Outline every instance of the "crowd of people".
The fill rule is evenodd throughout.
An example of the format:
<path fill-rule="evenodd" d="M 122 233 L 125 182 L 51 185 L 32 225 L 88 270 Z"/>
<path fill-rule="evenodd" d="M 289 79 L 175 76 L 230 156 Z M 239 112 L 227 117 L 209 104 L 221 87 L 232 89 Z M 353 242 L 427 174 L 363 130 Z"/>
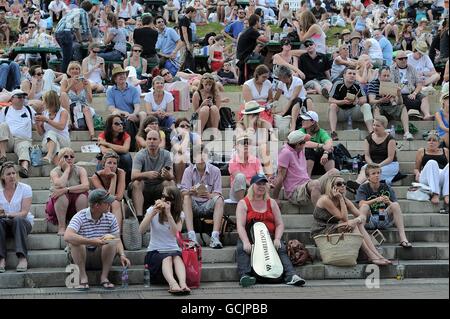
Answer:
<path fill-rule="evenodd" d="M 280 211 L 281 198 L 299 206 L 312 204 L 314 208 L 311 236 L 343 231 L 341 225 L 364 237 L 362 248 L 370 261 L 380 266 L 392 264 L 373 245 L 367 230 L 398 227 L 401 248 L 413 247 L 406 235 L 402 212 L 392 186 L 400 171 L 394 132 L 389 132 L 389 121 L 401 121 L 404 140 L 413 141 L 410 118 L 435 122 L 437 130 L 426 133 L 427 147 L 418 150 L 414 170 L 415 180 L 431 188 L 430 202 L 438 206 L 442 197 L 448 214 L 449 200 L 448 171 L 449 46 L 448 1 L 350 1 L 337 5 L 335 0 L 302 1 L 294 11 L 290 7 L 294 1 L 249 0 L 247 5 L 238 6 L 238 1 L 168 0 L 164 6 L 149 7 L 135 0 L 109 1 L 17 0 L 0 2 L 0 34 L 11 49 L 0 62 L 0 273 L 6 270 L 6 233 L 12 231 L 18 260 L 17 271 L 27 271 L 27 237 L 33 227 L 33 216 L 30 212 L 32 189 L 15 175 L 25 179 L 30 176 L 33 127 L 42 137 L 43 165 L 56 165 L 50 172 L 50 196 L 45 208 L 48 220 L 58 226 L 58 233 L 69 245 L 72 261 L 80 267 L 80 291 L 90 288 L 85 268 L 93 257 L 102 260 L 101 286 L 107 290 L 115 287 L 107 278 L 116 254 L 124 267 L 131 265 L 121 241 L 123 214 L 122 200 L 127 196 L 132 202 L 143 234 L 150 229 L 151 237 L 145 261 L 154 283 L 168 282 L 172 294 L 190 293 L 176 235 L 185 228 L 189 239 L 198 245 L 195 219 L 206 217 L 214 220 L 209 247 L 222 249 L 221 226 L 226 202 L 237 203 L 237 262 L 241 286 L 246 287 L 256 283 L 250 264 L 251 243 L 246 228 L 251 221 L 258 220 L 266 224 L 284 267 L 283 279 L 286 284 L 300 286 L 306 283 L 295 271 L 287 254 L 283 238 L 284 226 Z M 363 122 L 368 134 L 364 141 L 365 163 L 355 181 L 346 182 L 336 168 L 333 141 L 338 141 L 338 122 L 345 122 L 350 130 L 357 121 Z M 208 146 L 205 137 L 216 139 L 226 128 L 234 128 L 223 87 L 230 83 L 242 85 L 243 104 L 236 117 L 232 156 L 227 161 L 227 172 L 230 176 L 230 196 L 226 199 L 222 188 L 223 171 L 211 163 L 217 150 Z M 88 176 L 86 169 L 76 163 L 76 153 L 71 147 L 70 130 L 88 130 L 89 139 L 99 146 L 97 170 L 93 176 Z M 12 54 L 15 47 L 42 44 L 62 49 L 60 57 L 44 57 L 34 54 Z M 94 132 L 99 119 L 93 104 L 95 95 L 104 92 L 109 115 L 99 136 Z M 319 126 L 320 105 L 314 105 L 312 95 L 322 95 L 329 105 L 328 112 L 329 131 Z M 221 34 L 208 34 L 202 39 L 197 38 L 197 26 L 217 21 L 225 26 Z M 327 30 L 335 26 L 342 27 L 337 46 L 327 45 Z M 197 55 L 207 56 L 207 72 L 196 72 Z M 429 94 L 440 95 L 440 109 L 432 115 Z M 279 42 L 280 51 L 272 56 L 266 47 L 269 41 Z M 56 70 L 43 68 L 55 58 L 62 65 Z M 192 118 L 177 117 L 176 110 L 193 111 Z M 17 155 L 18 170 L 6 156 L 10 151 Z M 356 194 L 355 203 L 346 197 L 346 189 Z M 277 130 L 286 130 L 286 137 L 277 136 Z M 314 180 L 313 171 L 323 176 Z M 106 245 L 112 240 L 119 240 L 116 245 Z M 285 144 L 278 153 L 278 143 Z M 282 27 L 283 34 L 273 32 Z"/>

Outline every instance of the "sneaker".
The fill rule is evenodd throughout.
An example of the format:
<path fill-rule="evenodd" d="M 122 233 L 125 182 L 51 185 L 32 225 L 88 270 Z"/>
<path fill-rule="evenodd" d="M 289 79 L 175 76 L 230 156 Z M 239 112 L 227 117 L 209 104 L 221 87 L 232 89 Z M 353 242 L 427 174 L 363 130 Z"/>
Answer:
<path fill-rule="evenodd" d="M 287 285 L 300 286 L 302 286 L 307 282 L 299 276 L 297 275 L 293 275 L 291 278 L 291 280 L 286 282 Z"/>
<path fill-rule="evenodd" d="M 334 130 L 332 133 L 331 131 L 331 137 L 333 141 L 337 141 L 339 140 L 338 135 Z"/>
<path fill-rule="evenodd" d="M 223 248 L 223 246 L 219 239 L 220 238 L 214 237 L 212 236 L 210 240 L 210 242 L 209 246 L 214 249 L 219 249 Z"/>
<path fill-rule="evenodd" d="M 407 133 L 405 133 L 403 137 L 403 139 L 410 141 L 412 141 L 414 139 L 412 134 L 409 132 Z"/>
<path fill-rule="evenodd" d="M 241 277 L 239 282 L 241 286 L 245 288 L 253 285 L 256 283 L 256 278 L 248 275 L 245 275 Z"/>
<path fill-rule="evenodd" d="M 329 93 L 327 89 L 325 88 L 323 88 L 321 92 L 323 97 L 325 97 L 327 100 L 329 97 Z"/>
<path fill-rule="evenodd" d="M 200 245 L 199 244 L 196 237 L 195 232 L 194 234 L 190 233 L 188 233 L 188 239 L 194 242 L 195 242 L 196 245 Z"/>

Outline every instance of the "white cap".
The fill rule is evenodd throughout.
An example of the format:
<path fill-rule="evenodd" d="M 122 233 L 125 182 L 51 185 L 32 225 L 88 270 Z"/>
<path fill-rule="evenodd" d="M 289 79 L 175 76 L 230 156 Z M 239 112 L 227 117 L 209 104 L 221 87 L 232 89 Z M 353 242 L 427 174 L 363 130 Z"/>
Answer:
<path fill-rule="evenodd" d="M 304 120 L 313 120 L 311 121 L 317 122 L 319 121 L 319 117 L 317 113 L 313 111 L 307 111 L 307 112 L 302 114 L 301 117 Z"/>

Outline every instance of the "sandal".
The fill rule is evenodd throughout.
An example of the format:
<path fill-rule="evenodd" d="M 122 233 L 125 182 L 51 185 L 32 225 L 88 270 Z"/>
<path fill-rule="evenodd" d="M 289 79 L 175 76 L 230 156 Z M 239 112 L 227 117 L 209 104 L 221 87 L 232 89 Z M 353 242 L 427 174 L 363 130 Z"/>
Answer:
<path fill-rule="evenodd" d="M 98 141 L 98 139 L 95 135 L 91 135 L 90 138 L 91 141 Z"/>
<path fill-rule="evenodd" d="M 28 169 L 26 169 L 26 168 L 22 166 L 19 170 L 19 176 L 22 178 L 27 178 L 29 177 L 28 173 Z"/>
<path fill-rule="evenodd" d="M 90 289 L 88 282 L 81 283 L 80 281 L 80 285 L 74 288 L 75 290 L 80 291 L 86 291 Z"/>
<path fill-rule="evenodd" d="M 413 247 L 411 243 L 407 241 L 403 241 L 401 242 L 400 242 L 399 246 L 403 247 L 404 248 L 411 248 Z"/>
<path fill-rule="evenodd" d="M 100 283 L 100 284 L 103 289 L 108 290 L 114 290 L 115 288 L 114 284 L 113 284 L 108 280 L 106 280 Z"/>
<path fill-rule="evenodd" d="M 185 295 L 186 293 L 186 292 L 182 290 L 184 289 L 178 288 L 180 289 L 173 288 L 178 286 L 179 288 L 178 284 L 175 284 L 171 285 L 169 290 L 167 291 L 173 295 Z"/>

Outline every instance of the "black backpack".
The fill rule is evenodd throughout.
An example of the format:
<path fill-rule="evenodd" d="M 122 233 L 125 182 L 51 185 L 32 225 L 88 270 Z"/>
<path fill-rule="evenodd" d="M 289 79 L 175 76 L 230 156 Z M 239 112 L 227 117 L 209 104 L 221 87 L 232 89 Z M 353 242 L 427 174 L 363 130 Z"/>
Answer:
<path fill-rule="evenodd" d="M 350 153 L 342 143 L 340 143 L 334 147 L 333 156 L 334 156 L 335 164 L 336 169 L 341 170 L 347 170 L 352 171 L 353 165 L 353 161 L 356 157 L 356 159 L 358 163 L 358 172 L 360 171 L 361 167 L 365 164 L 364 160 L 364 156 L 359 154 L 355 156 L 352 157 Z"/>
<path fill-rule="evenodd" d="M 221 107 L 219 110 L 220 117 L 219 126 L 219 130 L 223 131 L 228 128 L 232 128 L 233 130 L 236 128 L 235 113 L 228 107 Z"/>

